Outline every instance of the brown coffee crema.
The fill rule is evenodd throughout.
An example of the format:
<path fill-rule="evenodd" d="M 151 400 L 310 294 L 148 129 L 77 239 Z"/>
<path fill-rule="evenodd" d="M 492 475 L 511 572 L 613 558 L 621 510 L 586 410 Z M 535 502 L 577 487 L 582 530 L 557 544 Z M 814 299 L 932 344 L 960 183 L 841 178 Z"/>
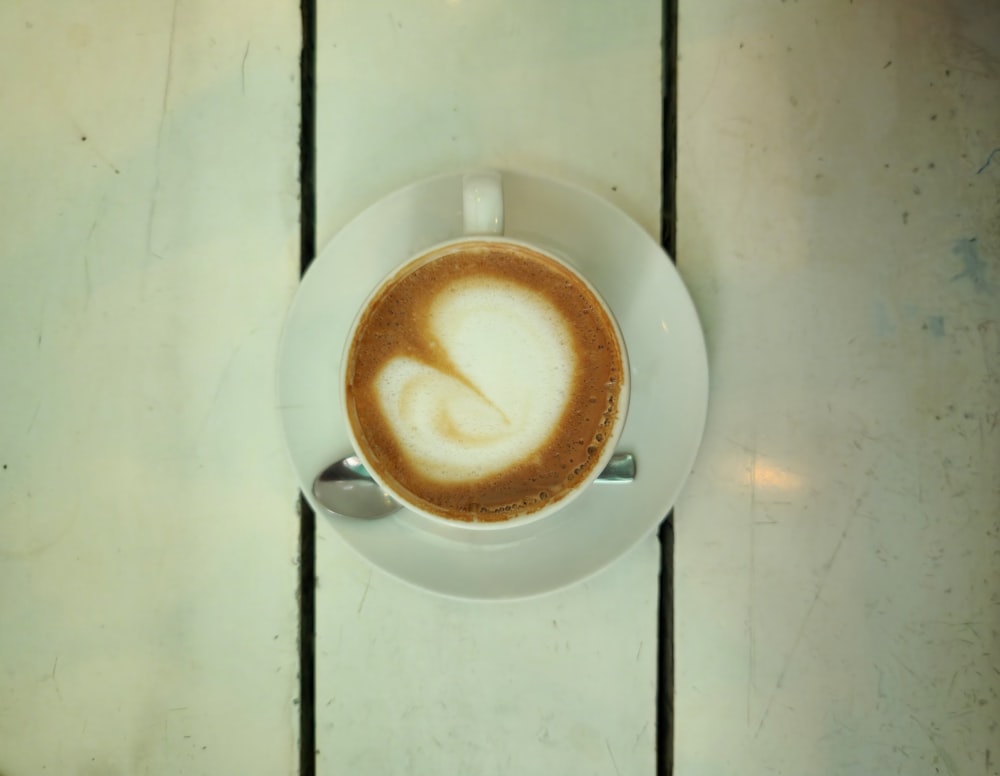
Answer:
<path fill-rule="evenodd" d="M 614 324 L 591 290 L 559 262 L 524 246 L 490 241 L 468 241 L 415 261 L 389 282 L 363 310 L 345 361 L 345 385 L 348 419 L 362 452 L 381 479 L 425 510 L 441 517 L 464 521 L 500 521 L 532 513 L 560 500 L 594 471 L 610 437 L 620 410 L 623 362 Z M 502 406 L 493 401 L 501 387 L 484 384 L 483 374 L 501 375 L 509 397 L 520 379 L 531 389 L 525 403 L 556 407 L 543 425 L 527 422 L 516 432 L 533 441 L 520 450 L 520 436 L 502 437 L 507 424 L 516 429 L 521 406 Z M 459 333 L 441 329 L 441 306 L 460 304 L 465 294 L 477 294 L 490 301 L 480 305 L 476 296 L 448 320 L 460 329 L 470 316 L 488 316 L 476 331 L 483 333 L 481 349 L 466 336 L 460 347 L 474 360 L 492 359 L 472 377 L 460 364 L 470 362 L 457 357 Z M 534 337 L 534 331 L 545 331 L 547 349 L 529 347 L 520 355 L 516 331 L 509 338 L 493 324 L 506 316 Z M 547 375 L 550 363 L 535 363 L 541 358 L 571 365 L 554 373 L 563 377 L 531 381 L 532 376 Z M 479 454 L 491 462 L 482 471 L 460 468 L 465 458 L 475 460 Z M 438 461 L 437 444 L 458 466 L 454 475 Z M 504 443 L 517 452 L 490 457 L 491 444 L 502 451 Z M 527 329 L 533 315 L 541 316 L 542 325 Z M 481 424 L 469 426 L 469 418 L 485 418 Z"/>

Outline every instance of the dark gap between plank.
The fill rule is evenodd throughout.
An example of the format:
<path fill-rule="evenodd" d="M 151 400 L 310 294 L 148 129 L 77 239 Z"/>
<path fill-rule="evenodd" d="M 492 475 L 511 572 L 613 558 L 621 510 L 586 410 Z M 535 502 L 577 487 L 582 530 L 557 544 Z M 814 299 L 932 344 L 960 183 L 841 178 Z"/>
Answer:
<path fill-rule="evenodd" d="M 659 529 L 661 569 L 659 583 L 656 759 L 658 775 L 669 776 L 673 773 L 674 716 L 674 608 L 673 575 L 674 544 L 673 513 L 672 509 Z M 677 102 L 676 97 L 678 0 L 664 0 L 662 10 L 663 23 L 662 38 L 663 67 L 662 72 L 662 123 L 663 127 L 661 181 L 661 245 L 676 264 L 676 183 L 677 161 Z"/>
<path fill-rule="evenodd" d="M 299 501 L 300 531 L 298 595 L 299 614 L 299 776 L 316 776 L 315 634 L 316 630 L 316 516 L 308 501 L 300 493 Z M 300 123 L 299 156 L 300 242 L 300 272 L 304 274 L 315 257 L 315 214 L 316 210 L 315 171 L 315 82 L 316 60 L 316 0 L 300 0 L 302 43 L 300 59 Z"/>

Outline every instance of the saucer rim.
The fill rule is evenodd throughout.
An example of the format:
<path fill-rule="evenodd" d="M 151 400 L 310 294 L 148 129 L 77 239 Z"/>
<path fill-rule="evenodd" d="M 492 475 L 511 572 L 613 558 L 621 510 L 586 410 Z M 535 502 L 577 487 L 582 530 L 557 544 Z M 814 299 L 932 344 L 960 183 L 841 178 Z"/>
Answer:
<path fill-rule="evenodd" d="M 692 408 L 697 414 L 697 441 L 690 446 L 687 466 L 674 493 L 663 491 L 661 518 L 649 522 L 642 531 L 635 531 L 625 546 L 584 570 L 570 573 L 559 583 L 543 585 L 535 590 L 494 594 L 463 594 L 457 585 L 442 586 L 429 584 L 397 571 L 381 557 L 374 557 L 359 545 L 359 535 L 408 532 L 407 541 L 413 541 L 413 526 L 407 518 L 408 510 L 403 510 L 395 516 L 372 522 L 358 532 L 358 519 L 329 516 L 328 520 L 351 548 L 374 566 L 407 584 L 442 596 L 467 600 L 513 600 L 542 595 L 577 584 L 599 572 L 622 556 L 659 527 L 676 501 L 698 452 L 707 416 L 708 386 L 708 365 L 704 338 L 690 294 L 666 253 L 637 223 L 613 204 L 593 193 L 568 182 L 513 170 L 502 170 L 505 181 L 516 178 L 522 185 L 549 188 L 549 194 L 556 192 L 582 210 L 581 198 L 613 215 L 623 229 L 639 230 L 646 240 L 645 255 L 635 261 L 647 261 L 652 253 L 667 267 L 661 281 L 669 283 L 671 273 L 688 306 L 698 337 L 690 343 L 700 354 L 703 368 L 694 380 L 704 388 L 697 407 Z M 317 512 L 327 517 L 327 513 L 316 504 L 307 480 L 308 476 L 296 462 L 295 442 L 290 433 L 287 410 L 282 399 L 284 380 L 282 376 L 288 351 L 288 339 L 295 336 L 295 324 L 312 278 L 316 278 L 316 268 L 341 260 L 337 255 L 338 238 L 365 219 L 371 219 L 393 202 L 432 195 L 436 186 L 461 178 L 461 173 L 447 173 L 411 183 L 387 195 L 360 212 L 329 240 L 303 278 L 289 311 L 279 350 L 278 369 L 279 406 L 287 453 L 305 497 Z M 481 543 L 434 535 L 418 529 L 417 536 L 439 546 L 443 540 L 453 553 L 464 556 L 484 551 L 493 555 L 520 547 L 525 540 L 546 539 L 551 542 L 556 526 L 551 526 L 534 536 L 511 535 L 507 540 Z M 564 515 L 563 525 L 571 521 L 572 515 L 589 509 L 586 498 L 595 485 L 591 484 L 582 494 L 552 516 Z M 596 277 L 577 268 L 605 301 L 617 323 L 621 320 L 620 309 L 602 289 L 601 277 Z M 630 360 L 635 349 L 655 351 L 655 338 L 643 337 L 640 342 L 629 341 L 622 331 Z M 625 499 L 616 502 L 627 510 L 627 503 L 637 503 L 640 493 L 636 482 Z M 505 234 L 509 239 L 534 245 L 537 241 L 514 230 L 514 234 Z M 462 238 L 460 234 L 432 242 L 417 251 L 430 250 L 437 244 Z M 562 256 L 566 253 L 542 241 L 539 245 L 543 251 Z M 630 402 L 629 415 L 625 422 L 625 432 L 630 422 L 635 424 L 635 402 Z M 613 266 L 604 262 L 602 277 L 609 278 Z M 353 312 L 342 334 L 345 340 L 355 316 Z M 359 289 L 357 294 L 363 301 L 371 289 Z M 630 375 L 633 396 L 637 383 L 634 375 Z M 345 432 L 343 440 L 329 440 L 351 445 Z M 406 261 L 417 253 L 403 257 L 397 264 Z M 456 558 L 457 566 L 469 566 Z M 362 281 L 356 280 L 351 285 L 360 286 Z M 337 276 L 350 275 L 340 270 Z"/>

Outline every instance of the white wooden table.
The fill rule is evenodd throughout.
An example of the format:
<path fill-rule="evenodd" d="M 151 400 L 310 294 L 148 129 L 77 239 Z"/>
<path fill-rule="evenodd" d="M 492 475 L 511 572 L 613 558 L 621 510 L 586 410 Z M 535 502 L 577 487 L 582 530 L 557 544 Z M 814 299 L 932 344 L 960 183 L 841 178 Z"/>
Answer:
<path fill-rule="evenodd" d="M 997 228 L 1000 163 L 1000 15 L 989 0 L 924 4 L 821 0 L 761 4 L 679 1 L 677 257 L 705 325 L 712 367 L 712 400 L 704 447 L 675 514 L 675 773 L 696 776 L 730 773 L 998 774 L 1000 514 L 1000 233 Z M 0 639 L 0 774 L 298 773 L 299 718 L 296 490 L 275 408 L 274 371 L 278 337 L 299 276 L 299 3 L 219 0 L 35 2 L 0 5 Z M 316 769 L 318 773 L 653 774 L 654 766 L 659 547 L 653 537 L 586 584 L 537 600 L 481 606 L 426 595 L 372 569 L 321 518 L 317 524 Z M 317 7 L 317 245 L 375 199 L 416 178 L 484 163 L 548 173 L 585 186 L 616 203 L 656 236 L 661 206 L 661 3 L 328 1 Z"/>
<path fill-rule="evenodd" d="M 763 4 L 681 2 L 679 54 L 678 261 L 696 299 L 707 333 L 713 382 L 708 427 L 696 470 L 676 511 L 676 774 L 995 774 L 1000 772 L 1000 422 L 1000 230 L 1000 153 L 984 168 L 1000 141 L 1000 9 L 992 2 L 786 2 Z"/>
<path fill-rule="evenodd" d="M 297 762 L 296 487 L 286 463 L 273 397 L 274 353 L 298 274 L 297 172 L 299 31 L 297 3 L 217 0 L 134 3 L 108 0 L 85 4 L 44 1 L 0 4 L 0 213 L 0 653 L 0 774 L 291 774 Z"/>

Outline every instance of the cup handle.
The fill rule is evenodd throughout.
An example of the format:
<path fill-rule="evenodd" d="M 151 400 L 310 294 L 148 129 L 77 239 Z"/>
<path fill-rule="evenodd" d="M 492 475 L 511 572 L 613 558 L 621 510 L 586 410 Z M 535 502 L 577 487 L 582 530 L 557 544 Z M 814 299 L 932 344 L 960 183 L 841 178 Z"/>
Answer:
<path fill-rule="evenodd" d="M 502 179 L 500 173 L 492 170 L 469 173 L 463 177 L 463 209 L 464 229 L 465 235 L 502 235 L 504 231 L 504 211 Z"/>

